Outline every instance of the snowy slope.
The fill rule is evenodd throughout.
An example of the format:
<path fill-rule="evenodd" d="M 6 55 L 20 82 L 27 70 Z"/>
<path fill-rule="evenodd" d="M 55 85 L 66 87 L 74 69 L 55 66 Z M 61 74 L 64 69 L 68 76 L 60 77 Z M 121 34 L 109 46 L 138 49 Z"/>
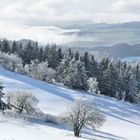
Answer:
<path fill-rule="evenodd" d="M 114 99 L 108 97 L 97 95 L 92 96 L 87 94 L 84 94 L 80 92 L 71 90 L 63 87 L 59 87 L 54 85 L 47 84 L 43 82 L 21 75 L 10 72 L 4 70 L 0 70 L 0 80 L 4 84 L 5 88 L 5 92 L 9 92 L 16 90 L 29 90 L 40 100 L 39 106 L 42 111 L 55 115 L 59 115 L 65 111 L 69 105 L 70 105 L 77 99 L 88 99 L 94 103 L 96 103 L 100 107 L 102 112 L 106 115 L 106 121 L 101 129 L 97 131 L 88 130 L 84 130 L 83 134 L 81 139 L 90 139 L 105 140 L 103 139 L 110 140 L 140 140 L 140 105 L 133 105 L 125 102 L 117 101 Z M 76 140 L 72 132 L 64 129 L 64 128 L 41 123 L 29 122 L 18 120 L 10 120 L 9 118 L 5 118 L 1 116 L 0 119 L 0 132 L 2 132 L 0 136 L 0 140 L 57 140 Z"/>

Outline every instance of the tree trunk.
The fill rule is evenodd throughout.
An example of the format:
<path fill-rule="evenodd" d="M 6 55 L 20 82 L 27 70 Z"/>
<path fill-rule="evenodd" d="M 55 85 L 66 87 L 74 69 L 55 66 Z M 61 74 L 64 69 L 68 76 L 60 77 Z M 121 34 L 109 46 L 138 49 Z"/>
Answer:
<path fill-rule="evenodd" d="M 81 136 L 80 135 L 80 130 L 76 129 L 74 131 L 74 135 L 77 137 Z"/>

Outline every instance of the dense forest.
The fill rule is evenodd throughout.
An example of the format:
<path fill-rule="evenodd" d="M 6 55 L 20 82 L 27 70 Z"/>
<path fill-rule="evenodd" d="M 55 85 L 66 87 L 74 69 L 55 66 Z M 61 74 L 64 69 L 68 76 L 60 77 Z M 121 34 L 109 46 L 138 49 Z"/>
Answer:
<path fill-rule="evenodd" d="M 48 44 L 42 47 L 36 42 L 28 41 L 28 43 L 24 44 L 20 42 L 16 41 L 9 41 L 4 39 L 0 41 L 0 63 L 1 67 L 11 71 L 26 75 L 46 82 L 64 85 L 70 88 L 78 90 L 89 91 L 92 95 L 92 91 L 98 94 L 101 94 L 113 97 L 119 100 L 130 101 L 128 102 L 136 103 L 140 102 L 140 70 L 139 65 L 135 65 L 131 66 L 120 60 L 111 60 L 105 56 L 101 61 L 97 61 L 95 57 L 89 52 L 80 53 L 71 49 L 65 50 L 61 48 L 54 44 Z"/>

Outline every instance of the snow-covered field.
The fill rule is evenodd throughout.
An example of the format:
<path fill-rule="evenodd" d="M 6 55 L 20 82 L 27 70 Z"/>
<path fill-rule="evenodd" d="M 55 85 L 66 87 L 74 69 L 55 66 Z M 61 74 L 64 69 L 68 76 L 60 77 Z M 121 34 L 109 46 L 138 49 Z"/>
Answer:
<path fill-rule="evenodd" d="M 28 90 L 32 92 L 39 100 L 39 106 L 41 110 L 47 113 L 54 115 L 59 115 L 63 113 L 67 108 L 69 106 L 77 99 L 87 99 L 94 103 L 95 103 L 99 106 L 101 111 L 106 115 L 106 121 L 103 126 L 103 127 L 95 131 L 87 129 L 83 130 L 82 138 L 75 138 L 72 131 L 68 130 L 60 126 L 47 124 L 48 123 L 42 123 L 35 121 L 27 121 L 20 119 L 11 119 L 7 117 L 0 116 L 0 140 L 78 140 L 83 140 L 87 139 L 94 140 L 134 140 L 140 140 L 140 105 L 134 105 L 125 102 L 117 101 L 108 97 L 97 95 L 93 96 L 76 91 L 71 90 L 66 88 L 48 84 L 42 82 L 28 77 L 10 72 L 2 70 L 0 70 L 0 79 L 5 87 L 4 91 L 7 93 L 16 90 Z"/>

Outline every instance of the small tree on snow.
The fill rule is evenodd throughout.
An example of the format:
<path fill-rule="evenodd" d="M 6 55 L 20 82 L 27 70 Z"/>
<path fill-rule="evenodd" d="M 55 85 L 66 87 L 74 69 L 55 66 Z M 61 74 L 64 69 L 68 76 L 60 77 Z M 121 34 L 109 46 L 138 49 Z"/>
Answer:
<path fill-rule="evenodd" d="M 75 106 L 72 106 L 66 114 L 65 117 L 67 123 L 73 128 L 74 134 L 77 137 L 79 137 L 82 129 L 84 126 L 91 126 L 93 128 L 100 127 L 103 123 L 105 120 L 104 116 L 97 110 L 97 108 L 92 106 L 91 104 L 86 101 L 78 101 L 73 105 Z"/>
<path fill-rule="evenodd" d="M 89 78 L 87 82 L 88 84 L 89 89 L 91 93 L 94 92 L 96 92 L 98 88 L 98 83 L 96 78 L 91 78 L 93 77 Z"/>
<path fill-rule="evenodd" d="M 17 91 L 19 92 L 11 93 L 10 95 L 10 92 L 7 96 L 7 101 L 8 105 L 15 109 L 18 113 L 24 113 L 22 112 L 29 114 L 31 114 L 35 112 L 37 108 L 38 99 L 30 93 L 22 91 Z"/>

